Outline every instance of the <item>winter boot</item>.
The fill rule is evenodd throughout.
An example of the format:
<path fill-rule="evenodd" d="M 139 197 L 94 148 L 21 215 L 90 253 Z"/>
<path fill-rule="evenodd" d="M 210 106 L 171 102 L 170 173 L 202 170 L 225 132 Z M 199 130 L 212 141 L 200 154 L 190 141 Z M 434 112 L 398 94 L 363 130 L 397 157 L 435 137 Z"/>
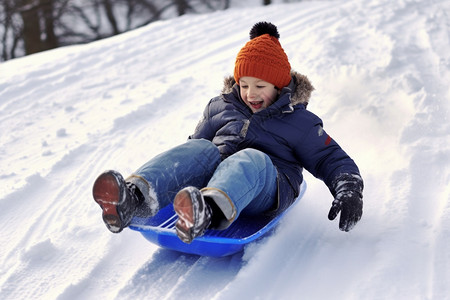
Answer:
<path fill-rule="evenodd" d="M 109 170 L 101 174 L 96 180 L 93 187 L 93 196 L 95 201 L 99 204 L 103 211 L 103 219 L 107 227 L 111 232 L 116 233 L 120 232 L 129 225 L 139 204 L 143 202 L 144 197 L 134 184 L 130 183 L 126 183 L 121 174 L 113 170 Z"/>
<path fill-rule="evenodd" d="M 186 187 L 178 192 L 173 202 L 174 209 L 179 218 L 176 224 L 176 231 L 179 238 L 184 242 L 189 244 L 197 237 L 202 236 L 211 223 L 212 215 L 212 210 L 198 189 L 194 187 Z"/>

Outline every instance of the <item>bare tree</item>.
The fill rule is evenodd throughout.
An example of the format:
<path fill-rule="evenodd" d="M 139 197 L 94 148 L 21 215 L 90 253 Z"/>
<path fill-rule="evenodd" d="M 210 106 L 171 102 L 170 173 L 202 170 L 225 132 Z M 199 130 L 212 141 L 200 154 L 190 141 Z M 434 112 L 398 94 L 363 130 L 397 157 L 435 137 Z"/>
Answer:
<path fill-rule="evenodd" d="M 55 0 L 20 0 L 16 1 L 8 0 L 2 0 L 0 3 L 1 12 L 0 25 L 0 32 L 2 32 L 2 60 L 5 60 L 16 57 L 18 46 L 22 45 L 23 50 L 21 52 L 25 54 L 30 54 L 57 47 L 58 45 L 58 40 L 54 30 L 54 25 L 53 5 Z"/>
<path fill-rule="evenodd" d="M 55 0 L 40 0 L 40 4 L 41 8 L 40 9 L 42 22 L 44 26 L 44 38 L 43 42 L 44 46 L 44 50 L 51 49 L 58 47 L 58 39 L 55 32 L 55 28 L 56 18 L 54 8 Z"/>
<path fill-rule="evenodd" d="M 13 9 L 11 1 L 7 0 L 2 0 L 0 3 L 0 24 L 4 24 L 0 27 L 1 31 L 1 40 L 2 42 L 1 60 L 7 60 L 15 57 L 15 50 L 20 39 L 18 32 L 14 25 L 13 14 L 14 9 Z"/>
<path fill-rule="evenodd" d="M 186 14 L 188 10 L 190 7 L 187 0 L 173 0 L 173 1 L 177 8 L 178 15 L 180 16 Z"/>
<path fill-rule="evenodd" d="M 149 24 L 154 21 L 191 13 L 200 13 L 229 8 L 231 0 L 172 0 L 168 1 L 152 0 L 9 0 L 0 0 L 0 23 L 1 55 L 0 60 L 5 60 L 62 46 L 89 42 L 114 35 Z"/>
<path fill-rule="evenodd" d="M 102 4 L 106 14 L 108 20 L 111 26 L 113 35 L 116 35 L 120 33 L 117 22 L 116 18 L 113 11 L 113 3 L 109 0 L 102 0 Z"/>
<path fill-rule="evenodd" d="M 22 37 L 24 42 L 25 52 L 27 55 L 39 52 L 45 50 L 41 42 L 41 29 L 39 13 L 39 1 L 35 0 L 21 0 L 17 1 L 19 13 L 23 21 L 22 30 Z"/>

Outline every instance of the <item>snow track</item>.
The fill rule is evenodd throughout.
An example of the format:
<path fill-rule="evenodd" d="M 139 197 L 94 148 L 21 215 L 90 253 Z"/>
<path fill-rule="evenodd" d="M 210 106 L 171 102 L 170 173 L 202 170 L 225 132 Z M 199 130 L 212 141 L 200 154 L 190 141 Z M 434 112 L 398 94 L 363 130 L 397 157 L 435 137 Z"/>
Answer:
<path fill-rule="evenodd" d="M 450 96 L 450 1 L 388 0 L 337 0 L 333 1 L 308 1 L 264 7 L 232 9 L 205 15 L 189 16 L 161 22 L 109 39 L 86 45 L 67 47 L 6 62 L 0 65 L 0 228 L 0 299 L 315 299 L 450 299 L 450 122 L 449 100 Z M 137 233 L 129 230 L 117 235 L 108 232 L 101 219 L 101 211 L 90 195 L 96 175 L 106 169 L 115 169 L 126 175 L 160 152 L 183 142 L 193 131 L 208 100 L 221 91 L 223 77 L 232 73 L 235 55 L 248 39 L 248 31 L 254 23 L 263 19 L 278 25 L 282 43 L 294 69 L 308 76 L 316 89 L 308 108 L 322 118 L 326 129 L 357 162 L 365 182 L 363 220 L 349 233 L 339 232 L 337 222 L 328 222 L 327 215 L 332 199 L 324 184 L 307 174 L 308 190 L 302 202 L 291 211 L 271 236 L 247 247 L 244 253 L 221 259 L 186 255 L 162 249 L 147 242 Z"/>

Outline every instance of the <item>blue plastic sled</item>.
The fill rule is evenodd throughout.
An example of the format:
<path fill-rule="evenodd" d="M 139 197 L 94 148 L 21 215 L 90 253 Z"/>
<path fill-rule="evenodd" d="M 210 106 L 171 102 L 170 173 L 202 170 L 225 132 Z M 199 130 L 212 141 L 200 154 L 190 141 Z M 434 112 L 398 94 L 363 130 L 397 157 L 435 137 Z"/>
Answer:
<path fill-rule="evenodd" d="M 179 239 L 175 231 L 175 225 L 177 217 L 171 204 L 162 209 L 153 218 L 133 218 L 129 228 L 140 232 L 147 240 L 164 248 L 171 249 L 177 251 L 204 256 L 222 257 L 234 254 L 243 250 L 244 246 L 251 242 L 256 240 L 264 235 L 274 227 L 292 206 L 299 202 L 306 190 L 306 184 L 304 181 L 301 186 L 299 195 L 293 205 L 282 213 L 276 216 L 265 216 L 251 217 L 241 216 L 225 230 L 207 230 L 203 236 L 195 239 L 191 244 L 186 244 Z"/>

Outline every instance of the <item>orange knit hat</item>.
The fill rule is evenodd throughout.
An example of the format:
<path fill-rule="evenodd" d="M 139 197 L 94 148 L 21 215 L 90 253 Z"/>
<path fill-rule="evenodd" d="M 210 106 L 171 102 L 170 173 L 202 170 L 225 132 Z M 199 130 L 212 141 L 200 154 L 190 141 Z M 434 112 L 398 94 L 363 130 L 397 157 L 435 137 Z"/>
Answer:
<path fill-rule="evenodd" d="M 270 23 L 264 22 L 259 22 L 254 25 L 250 32 L 250 41 L 241 49 L 236 58 L 234 73 L 234 77 L 237 84 L 239 84 L 239 79 L 245 76 L 249 76 L 258 78 L 273 84 L 280 89 L 288 85 L 291 79 L 290 73 L 291 69 L 287 56 L 278 40 L 280 37 L 276 26 Z"/>

